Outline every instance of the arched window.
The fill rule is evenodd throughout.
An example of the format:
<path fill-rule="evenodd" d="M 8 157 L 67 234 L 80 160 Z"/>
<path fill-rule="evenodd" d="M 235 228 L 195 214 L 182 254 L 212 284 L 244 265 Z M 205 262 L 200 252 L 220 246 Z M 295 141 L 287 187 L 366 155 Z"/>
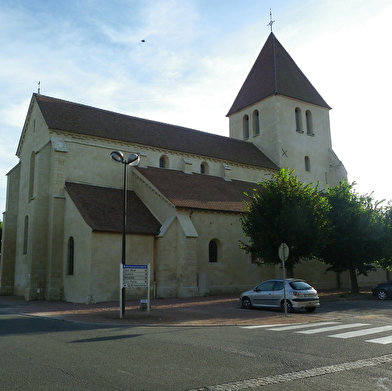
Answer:
<path fill-rule="evenodd" d="M 28 241 L 29 225 L 29 217 L 27 216 L 25 216 L 24 228 L 23 245 L 23 253 L 24 255 L 27 254 L 28 245 Z"/>
<path fill-rule="evenodd" d="M 250 139 L 249 138 L 249 117 L 248 115 L 244 115 L 243 120 L 243 134 L 244 140 Z"/>
<path fill-rule="evenodd" d="M 214 263 L 218 262 L 218 245 L 216 240 L 211 240 L 209 243 L 209 261 L 210 263 Z"/>
<path fill-rule="evenodd" d="M 162 168 L 168 168 L 168 158 L 166 156 L 162 155 L 159 160 L 159 167 Z"/>
<path fill-rule="evenodd" d="M 252 115 L 253 132 L 253 136 L 256 136 L 260 134 L 260 124 L 259 111 L 255 109 Z"/>
<path fill-rule="evenodd" d="M 204 163 L 201 163 L 200 168 L 200 173 L 203 174 L 208 174 L 208 164 L 206 162 L 202 162 Z"/>
<path fill-rule="evenodd" d="M 301 133 L 303 132 L 302 127 L 302 116 L 301 109 L 297 107 L 295 109 L 295 115 L 296 131 Z"/>
<path fill-rule="evenodd" d="M 68 269 L 67 274 L 69 275 L 73 275 L 74 273 L 74 241 L 73 237 L 70 237 L 68 241 L 68 255 L 67 253 Z"/>
<path fill-rule="evenodd" d="M 307 156 L 305 156 L 304 160 L 305 166 L 305 170 L 309 172 L 310 172 L 310 158 Z"/>
<path fill-rule="evenodd" d="M 308 109 L 305 114 L 306 116 L 306 122 L 307 134 L 312 136 L 314 135 L 313 130 L 313 125 L 312 114 Z"/>
<path fill-rule="evenodd" d="M 35 170 L 35 154 L 34 150 L 31 154 L 30 159 L 30 165 L 29 182 L 28 197 L 28 201 L 30 201 L 34 196 L 34 190 Z"/>

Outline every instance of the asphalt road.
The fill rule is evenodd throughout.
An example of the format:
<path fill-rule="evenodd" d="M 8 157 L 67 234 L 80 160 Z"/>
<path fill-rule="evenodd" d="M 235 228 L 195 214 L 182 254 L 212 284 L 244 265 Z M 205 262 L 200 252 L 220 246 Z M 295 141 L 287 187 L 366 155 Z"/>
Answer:
<path fill-rule="evenodd" d="M 302 391 L 351 390 L 359 391 L 382 390 L 392 390 L 392 341 L 385 343 L 392 335 L 392 301 L 367 300 L 331 303 L 327 303 L 317 310 L 326 320 L 295 326 L 264 325 L 260 327 L 220 326 L 199 327 L 157 326 L 150 327 L 122 326 L 108 326 L 59 321 L 13 314 L 0 313 L 0 390 L 13 391 L 78 390 L 187 391 L 193 390 L 226 391 L 247 389 L 256 390 L 289 390 L 298 389 Z M 358 330 L 360 335 L 353 335 Z"/>

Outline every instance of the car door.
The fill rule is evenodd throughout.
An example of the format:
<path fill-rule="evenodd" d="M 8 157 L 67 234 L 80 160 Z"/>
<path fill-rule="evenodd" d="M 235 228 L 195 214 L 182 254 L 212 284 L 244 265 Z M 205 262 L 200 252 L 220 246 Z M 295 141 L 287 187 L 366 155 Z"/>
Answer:
<path fill-rule="evenodd" d="M 283 300 L 284 296 L 284 289 L 283 291 L 284 286 L 283 285 L 283 281 L 276 281 L 273 288 L 273 295 L 272 302 L 274 306 L 279 307 L 280 307 L 281 300 Z"/>
<path fill-rule="evenodd" d="M 273 304 L 273 289 L 275 282 L 276 281 L 265 281 L 257 286 L 254 290 L 252 294 L 252 301 L 254 306 L 272 306 Z"/>

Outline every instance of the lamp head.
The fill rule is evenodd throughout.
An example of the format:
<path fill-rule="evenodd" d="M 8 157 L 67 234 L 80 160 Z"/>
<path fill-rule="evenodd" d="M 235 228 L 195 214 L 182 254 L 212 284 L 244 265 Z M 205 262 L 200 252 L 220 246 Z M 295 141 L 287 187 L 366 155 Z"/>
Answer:
<path fill-rule="evenodd" d="M 123 153 L 120 151 L 114 151 L 110 153 L 110 158 L 111 156 L 112 160 L 118 163 L 122 163 L 127 165 L 134 166 L 138 165 L 140 161 L 140 155 L 133 153 L 129 154 L 127 158 L 125 160 Z"/>
<path fill-rule="evenodd" d="M 113 161 L 120 163 L 124 163 L 124 157 L 122 152 L 118 151 L 113 151 L 112 153 L 111 151 L 110 157 L 111 157 Z"/>
<path fill-rule="evenodd" d="M 125 163 L 130 165 L 131 166 L 137 166 L 140 162 L 140 155 L 134 153 L 130 153 L 132 154 L 129 154 L 127 159 Z"/>

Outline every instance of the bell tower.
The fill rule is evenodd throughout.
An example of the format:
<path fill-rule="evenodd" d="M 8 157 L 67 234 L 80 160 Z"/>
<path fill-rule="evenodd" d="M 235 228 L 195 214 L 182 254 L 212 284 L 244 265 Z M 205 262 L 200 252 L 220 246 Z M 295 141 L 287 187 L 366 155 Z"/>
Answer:
<path fill-rule="evenodd" d="M 302 72 L 288 53 L 277 39 L 272 31 L 272 19 L 270 20 L 271 32 L 238 94 L 228 113 L 230 128 L 230 137 L 252 142 L 280 167 L 287 167 L 294 170 L 300 180 L 306 183 L 319 183 L 321 188 L 328 186 L 334 186 L 347 177 L 345 168 L 332 149 L 329 115 L 330 107 Z"/>

